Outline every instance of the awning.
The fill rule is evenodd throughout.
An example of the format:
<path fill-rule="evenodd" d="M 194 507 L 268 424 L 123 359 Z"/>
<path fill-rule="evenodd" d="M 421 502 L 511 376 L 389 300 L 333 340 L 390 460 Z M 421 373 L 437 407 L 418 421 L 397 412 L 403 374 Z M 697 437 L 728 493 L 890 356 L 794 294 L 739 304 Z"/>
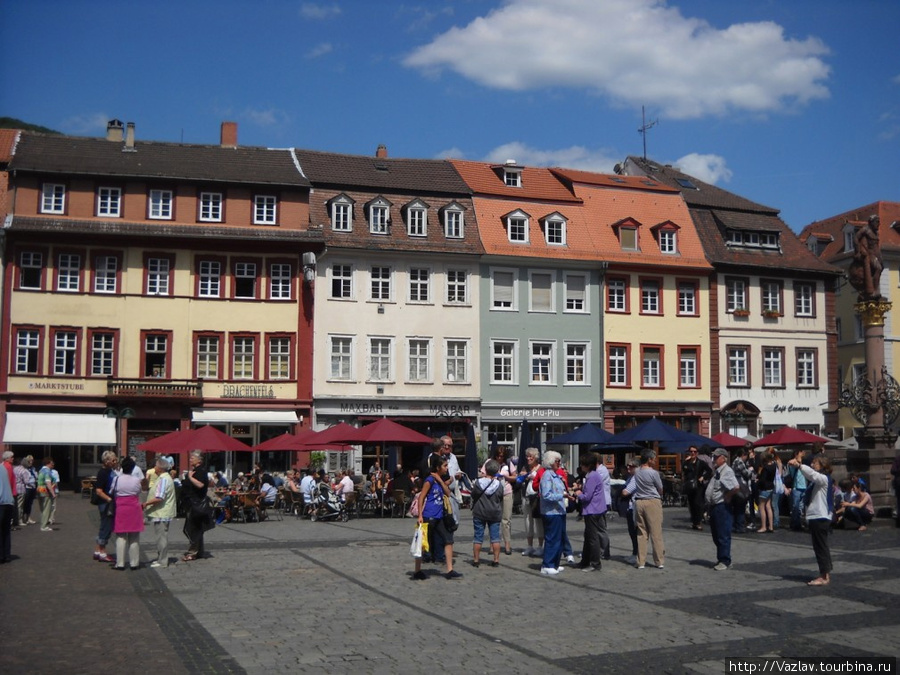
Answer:
<path fill-rule="evenodd" d="M 192 415 L 192 421 L 199 424 L 236 423 L 287 424 L 296 424 L 300 422 L 296 412 L 287 410 L 277 411 L 235 410 L 193 410 Z"/>
<path fill-rule="evenodd" d="M 46 413 L 25 413 L 7 412 L 6 417 L 6 425 L 2 442 L 9 444 L 57 445 L 116 445 L 116 420 L 100 414 Z"/>

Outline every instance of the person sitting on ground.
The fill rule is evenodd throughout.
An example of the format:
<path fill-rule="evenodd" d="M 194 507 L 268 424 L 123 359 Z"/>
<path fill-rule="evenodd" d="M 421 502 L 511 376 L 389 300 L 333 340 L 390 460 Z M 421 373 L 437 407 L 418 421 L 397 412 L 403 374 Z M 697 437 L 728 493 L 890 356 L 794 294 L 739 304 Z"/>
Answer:
<path fill-rule="evenodd" d="M 837 512 L 843 517 L 837 522 L 845 527 L 848 523 L 857 526 L 858 531 L 862 532 L 866 531 L 874 516 L 874 508 L 871 496 L 866 490 L 865 482 L 858 478 L 851 483 L 851 496 L 849 501 L 843 503 Z"/>

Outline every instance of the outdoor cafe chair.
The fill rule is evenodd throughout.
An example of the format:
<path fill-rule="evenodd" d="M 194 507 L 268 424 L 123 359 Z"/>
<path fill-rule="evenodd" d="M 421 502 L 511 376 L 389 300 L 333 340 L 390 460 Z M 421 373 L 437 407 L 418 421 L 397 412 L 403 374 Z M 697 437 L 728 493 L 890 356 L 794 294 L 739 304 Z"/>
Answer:
<path fill-rule="evenodd" d="M 392 518 L 395 514 L 400 517 L 404 517 L 409 507 L 409 497 L 405 490 L 393 490 L 393 501 Z"/>

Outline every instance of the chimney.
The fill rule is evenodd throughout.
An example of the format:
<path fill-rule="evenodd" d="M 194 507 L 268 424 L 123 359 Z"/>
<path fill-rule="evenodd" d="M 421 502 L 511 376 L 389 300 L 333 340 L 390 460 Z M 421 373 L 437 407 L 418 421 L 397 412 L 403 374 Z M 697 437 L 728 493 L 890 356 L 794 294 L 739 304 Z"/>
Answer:
<path fill-rule="evenodd" d="M 108 141 L 119 142 L 123 141 L 124 125 L 119 119 L 113 119 L 108 122 L 107 127 L 107 133 L 106 138 Z"/>
<path fill-rule="evenodd" d="M 379 144 L 376 150 L 376 158 L 383 159 L 388 158 L 388 152 L 387 148 L 385 144 Z"/>
<path fill-rule="evenodd" d="M 238 144 L 238 130 L 236 122 L 225 121 L 221 123 L 220 138 L 220 145 L 223 147 L 236 148 Z"/>
<path fill-rule="evenodd" d="M 132 122 L 128 122 L 126 126 L 125 142 L 125 146 L 122 151 L 134 151 L 135 133 L 135 124 Z"/>

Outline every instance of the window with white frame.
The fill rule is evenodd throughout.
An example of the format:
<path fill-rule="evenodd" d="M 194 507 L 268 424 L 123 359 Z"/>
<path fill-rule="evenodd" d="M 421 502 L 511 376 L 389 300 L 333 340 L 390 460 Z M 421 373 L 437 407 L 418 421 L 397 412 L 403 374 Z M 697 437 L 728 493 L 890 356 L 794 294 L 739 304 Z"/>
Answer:
<path fill-rule="evenodd" d="M 529 239 L 529 218 L 523 211 L 516 211 L 506 217 L 507 230 L 508 234 L 508 240 L 513 243 L 528 243 Z"/>
<path fill-rule="evenodd" d="M 867 368 L 865 363 L 858 363 L 852 365 L 851 377 L 852 377 L 852 383 L 854 386 L 861 382 L 865 378 L 867 378 Z"/>
<path fill-rule="evenodd" d="M 555 379 L 554 359 L 555 347 L 555 342 L 540 342 L 534 341 L 530 343 L 531 351 L 531 384 L 555 384 Z"/>
<path fill-rule="evenodd" d="M 15 372 L 19 374 L 38 374 L 40 366 L 40 331 L 33 329 L 19 329 L 16 333 L 16 367 Z"/>
<path fill-rule="evenodd" d="M 447 293 L 446 300 L 448 304 L 455 304 L 459 305 L 468 303 L 467 285 L 468 281 L 468 275 L 466 270 L 460 269 L 448 269 L 446 273 Z"/>
<path fill-rule="evenodd" d="M 508 187 L 522 187 L 522 176 L 521 169 L 506 169 L 504 172 L 504 184 Z"/>
<path fill-rule="evenodd" d="M 222 262 L 215 260 L 200 260 L 198 267 L 198 273 L 199 277 L 198 286 L 198 293 L 199 297 L 212 298 L 217 298 L 221 297 Z"/>
<path fill-rule="evenodd" d="M 621 345 L 610 345 L 608 348 L 608 358 L 607 362 L 608 374 L 608 381 L 610 386 L 628 386 L 628 347 Z"/>
<path fill-rule="evenodd" d="M 773 347 L 763 347 L 763 387 L 780 387 L 784 386 L 784 349 Z"/>
<path fill-rule="evenodd" d="M 856 248 L 855 241 L 855 236 L 857 231 L 855 227 L 847 223 L 843 230 L 844 244 L 844 252 L 854 252 Z"/>
<path fill-rule="evenodd" d="M 144 365 L 143 376 L 150 378 L 166 378 L 168 373 L 168 348 L 169 342 L 168 335 L 157 333 L 148 333 L 144 335 Z"/>
<path fill-rule="evenodd" d="M 43 183 L 42 187 L 41 208 L 41 213 L 50 214 L 63 214 L 65 211 L 65 199 L 66 189 L 64 184 Z"/>
<path fill-rule="evenodd" d="M 695 348 L 681 348 L 679 351 L 679 386 L 683 388 L 694 388 L 699 386 L 698 355 L 698 350 Z"/>
<path fill-rule="evenodd" d="M 389 203 L 385 200 L 380 198 L 369 204 L 369 228 L 371 233 L 376 234 L 389 234 Z"/>
<path fill-rule="evenodd" d="M 431 340 L 422 338 L 411 338 L 408 342 L 408 382 L 429 382 L 432 380 L 431 371 Z"/>
<path fill-rule="evenodd" d="M 277 223 L 277 198 L 273 195 L 254 195 L 254 212 L 253 223 L 261 225 L 273 225 Z"/>
<path fill-rule="evenodd" d="M 763 313 L 782 314 L 782 286 L 779 281 L 767 280 L 760 280 L 761 294 L 761 305 Z"/>
<path fill-rule="evenodd" d="M 496 340 L 491 342 L 492 354 L 492 361 L 491 382 L 495 384 L 515 384 L 517 368 L 516 360 L 517 354 L 517 341 L 504 341 Z"/>
<path fill-rule="evenodd" d="M 587 303 L 586 288 L 587 282 L 586 275 L 566 273 L 564 277 L 565 307 L 565 312 L 579 313 L 583 313 L 587 312 Z"/>
<path fill-rule="evenodd" d="M 407 229 L 408 236 L 415 237 L 423 237 L 427 236 L 427 208 L 422 201 L 417 201 L 407 207 L 406 211 Z"/>
<path fill-rule="evenodd" d="M 677 230 L 661 229 L 658 234 L 660 251 L 665 254 L 677 254 Z"/>
<path fill-rule="evenodd" d="M 112 376 L 114 372 L 115 344 L 115 336 L 113 332 L 97 331 L 92 333 L 91 338 L 91 367 L 90 374 L 93 376 Z"/>
<path fill-rule="evenodd" d="M 455 239 L 460 239 L 464 237 L 464 215 L 463 208 L 457 204 L 453 203 L 443 209 L 443 216 L 444 234 L 446 238 Z"/>
<path fill-rule="evenodd" d="M 275 300 L 290 300 L 292 297 L 292 266 L 288 263 L 272 263 L 269 267 L 269 298 Z"/>
<path fill-rule="evenodd" d="M 22 251 L 19 257 L 19 287 L 23 289 L 40 289 L 42 284 L 44 265 L 44 257 L 43 253 L 35 251 Z"/>
<path fill-rule="evenodd" d="M 747 280 L 730 278 L 726 280 L 726 311 L 732 313 L 736 311 L 744 311 L 748 310 L 747 297 Z"/>
<path fill-rule="evenodd" d="M 468 342 L 464 340 L 454 340 L 448 339 L 445 344 L 446 364 L 446 381 L 450 383 L 468 383 Z"/>
<path fill-rule="evenodd" d="M 97 195 L 97 215 L 100 217 L 119 217 L 121 214 L 121 202 L 122 192 L 121 188 L 115 187 L 99 187 Z"/>
<path fill-rule="evenodd" d="M 345 198 L 334 200 L 331 204 L 331 215 L 332 229 L 335 231 L 348 232 L 352 231 L 352 202 Z"/>
<path fill-rule="evenodd" d="M 662 355 L 660 347 L 644 347 L 642 350 L 642 386 L 648 388 L 658 388 L 662 386 Z"/>
<path fill-rule="evenodd" d="M 256 262 L 236 262 L 234 265 L 234 277 L 233 281 L 234 285 L 233 294 L 235 298 L 257 298 L 258 266 Z"/>
<path fill-rule="evenodd" d="M 97 255 L 94 259 L 94 277 L 93 292 L 99 294 L 116 293 L 117 289 L 118 257 L 113 255 Z"/>
<path fill-rule="evenodd" d="M 681 315 L 695 316 L 697 313 L 697 287 L 695 283 L 689 282 L 679 282 L 678 287 L 678 314 Z"/>
<path fill-rule="evenodd" d="M 610 278 L 607 283 L 607 309 L 611 312 L 626 312 L 628 307 L 627 304 L 627 283 L 625 279 L 617 278 Z"/>
<path fill-rule="evenodd" d="M 491 297 L 491 305 L 492 309 L 497 309 L 512 310 L 516 309 L 515 277 L 514 272 L 503 270 L 492 270 Z"/>
<path fill-rule="evenodd" d="M 268 344 L 268 378 L 274 380 L 285 380 L 290 379 L 291 369 L 291 340 L 289 337 L 277 336 L 269 337 Z"/>
<path fill-rule="evenodd" d="M 77 374 L 77 343 L 78 337 L 76 331 L 62 330 L 54 332 L 53 341 L 54 346 L 53 361 L 53 375 L 73 375 Z"/>
<path fill-rule="evenodd" d="M 57 258 L 57 290 L 64 292 L 78 292 L 80 289 L 81 265 L 81 255 L 74 253 L 60 253 Z"/>
<path fill-rule="evenodd" d="M 200 192 L 199 199 L 199 220 L 202 222 L 221 222 L 223 218 L 222 203 L 223 205 L 223 194 L 219 192 Z"/>
<path fill-rule="evenodd" d="M 173 196 L 173 192 L 169 190 L 151 189 L 149 195 L 149 202 L 148 217 L 151 219 L 172 219 Z"/>
<path fill-rule="evenodd" d="M 795 315 L 799 317 L 813 317 L 815 314 L 815 288 L 814 284 L 808 283 L 798 283 L 794 283 L 795 309 Z"/>
<path fill-rule="evenodd" d="M 351 337 L 345 336 L 330 336 L 330 380 L 350 381 L 352 378 L 352 359 L 353 341 Z"/>
<path fill-rule="evenodd" d="M 148 258 L 147 263 L 147 295 L 169 295 L 170 262 L 169 258 Z"/>
<path fill-rule="evenodd" d="M 560 214 L 555 214 L 547 217 L 544 221 L 544 227 L 545 241 L 547 245 L 564 245 L 567 243 L 566 234 L 566 221 Z"/>
<path fill-rule="evenodd" d="M 798 348 L 796 353 L 797 385 L 798 388 L 816 388 L 817 384 L 817 350 L 809 348 Z"/>
<path fill-rule="evenodd" d="M 220 363 L 221 337 L 214 335 L 204 335 L 197 338 L 196 347 L 196 377 L 203 379 L 218 379 L 220 371 Z"/>
<path fill-rule="evenodd" d="M 728 386 L 735 387 L 744 387 L 749 386 L 749 352 L 745 346 L 727 348 L 728 362 Z"/>
<path fill-rule="evenodd" d="M 372 266 L 370 274 L 370 299 L 374 301 L 390 301 L 392 297 L 391 292 L 391 268 L 387 266 Z"/>
<path fill-rule="evenodd" d="M 353 299 L 352 289 L 352 266 L 348 264 L 333 264 L 330 269 L 331 275 L 331 298 L 336 299 Z"/>
<path fill-rule="evenodd" d="M 567 385 L 584 385 L 589 383 L 589 375 L 588 371 L 589 365 L 588 343 L 567 342 L 565 345 L 565 360 L 566 368 L 565 381 Z"/>
<path fill-rule="evenodd" d="M 238 336 L 233 338 L 232 345 L 232 377 L 236 380 L 250 380 L 255 379 L 256 338 L 251 336 Z"/>
<path fill-rule="evenodd" d="M 555 310 L 553 292 L 553 277 L 551 273 L 537 272 L 531 272 L 530 277 L 530 311 L 539 312 L 552 312 Z"/>
<path fill-rule="evenodd" d="M 661 310 L 660 305 L 660 283 L 656 280 L 641 280 L 641 314 L 659 314 Z"/>
<path fill-rule="evenodd" d="M 369 339 L 369 381 L 378 382 L 388 382 L 392 380 L 392 338 L 373 337 Z"/>
<path fill-rule="evenodd" d="M 431 274 L 429 268 L 410 268 L 409 275 L 409 302 L 418 303 L 425 303 L 430 302 L 430 282 Z"/>

